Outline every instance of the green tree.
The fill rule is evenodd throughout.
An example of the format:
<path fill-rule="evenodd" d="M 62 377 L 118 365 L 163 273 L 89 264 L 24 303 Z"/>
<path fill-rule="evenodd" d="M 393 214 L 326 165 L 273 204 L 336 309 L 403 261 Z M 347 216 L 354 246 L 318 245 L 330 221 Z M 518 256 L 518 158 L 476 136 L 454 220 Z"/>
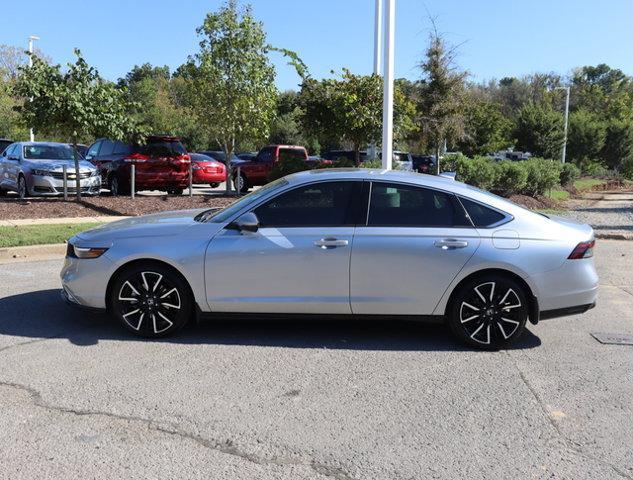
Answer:
<path fill-rule="evenodd" d="M 466 109 L 465 120 L 465 135 L 458 144 L 460 151 L 469 156 L 483 155 L 500 150 L 512 145 L 510 137 L 512 127 L 512 123 L 501 111 L 500 105 L 486 100 L 475 100 L 470 103 Z"/>
<path fill-rule="evenodd" d="M 529 103 L 522 107 L 518 116 L 514 134 L 516 141 L 516 147 L 522 151 L 527 151 L 537 156 L 553 159 L 559 158 L 561 151 L 564 138 L 563 114 L 555 111 L 547 104 L 539 104 Z"/>
<path fill-rule="evenodd" d="M 601 152 L 601 157 L 608 167 L 620 171 L 622 168 L 623 164 L 630 164 L 633 160 L 633 122 L 625 120 L 613 120 L 607 125 L 606 132 L 606 136 L 604 146 Z"/>
<path fill-rule="evenodd" d="M 112 83 L 104 81 L 95 69 L 89 66 L 81 55 L 80 51 L 76 48 L 77 61 L 69 65 L 65 72 L 61 71 L 60 65 L 49 65 L 34 55 L 32 67 L 20 67 L 13 91 L 21 100 L 32 98 L 32 101 L 24 101 L 16 108 L 27 124 L 32 126 L 36 132 L 47 133 L 54 129 L 75 146 L 79 139 L 102 136 L 114 139 L 137 137 L 141 133 L 131 120 L 127 112 L 130 108 L 126 101 L 123 90 L 119 89 Z M 79 174 L 76 178 L 76 193 L 79 200 L 81 195 Z M 75 157 L 75 170 L 79 172 L 79 158 Z"/>
<path fill-rule="evenodd" d="M 586 110 L 578 110 L 570 114 L 569 123 L 569 129 L 567 147 L 567 157 L 584 170 L 588 162 L 598 160 L 605 143 L 606 135 L 606 126 L 604 122 L 600 121 L 597 115 L 591 113 Z"/>
<path fill-rule="evenodd" d="M 418 108 L 420 115 L 420 126 L 422 131 L 427 133 L 436 153 L 438 173 L 440 168 L 439 160 L 441 151 L 446 141 L 452 141 L 462 138 L 465 132 L 465 80 L 468 72 L 461 71 L 455 64 L 456 48 L 448 46 L 442 36 L 435 29 L 430 36 L 430 40 L 425 59 L 421 65 L 423 76 L 421 87 L 421 100 Z"/>
<path fill-rule="evenodd" d="M 275 70 L 267 56 L 270 49 L 266 42 L 266 37 L 262 24 L 254 19 L 250 5 L 239 9 L 236 0 L 230 0 L 216 12 L 207 15 L 202 26 L 196 30 L 202 38 L 199 51 L 180 71 L 190 80 L 189 99 L 197 116 L 209 135 L 224 151 L 226 158 L 230 158 L 239 144 L 268 137 L 275 114 L 277 91 L 274 84 Z M 231 190 L 230 171 L 227 180 L 227 190 Z"/>
<path fill-rule="evenodd" d="M 320 81 L 308 78 L 303 81 L 300 99 L 302 111 L 301 123 L 307 131 L 323 140 L 324 144 L 331 145 L 350 144 L 355 153 L 355 162 L 357 166 L 360 162 L 360 150 L 370 143 L 379 141 L 382 130 L 382 106 L 383 84 L 382 78 L 377 75 L 356 75 L 345 69 L 340 79 L 327 79 Z M 403 138 L 413 127 L 412 120 L 415 110 L 415 106 L 396 85 L 394 91 L 394 137 L 396 141 Z"/>

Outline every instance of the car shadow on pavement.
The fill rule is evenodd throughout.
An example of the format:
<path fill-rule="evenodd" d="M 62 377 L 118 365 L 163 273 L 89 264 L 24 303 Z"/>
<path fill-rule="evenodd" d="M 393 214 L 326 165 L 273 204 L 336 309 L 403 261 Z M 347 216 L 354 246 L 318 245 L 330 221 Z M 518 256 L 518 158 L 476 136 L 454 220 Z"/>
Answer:
<path fill-rule="evenodd" d="M 300 348 L 315 348 L 388 351 L 459 351 L 468 349 L 456 341 L 444 325 L 395 320 L 286 320 L 254 319 L 248 320 L 222 319 L 204 320 L 197 324 L 193 321 L 173 337 L 157 340 L 140 339 L 127 331 L 105 313 L 97 313 L 73 308 L 62 301 L 58 288 L 31 292 L 0 298 L 0 335 L 33 338 L 65 338 L 75 345 L 82 346 L 95 345 L 101 340 L 162 342 L 181 344 L 198 344 Z M 510 349 L 526 349 L 538 347 L 541 343 L 540 339 L 527 329 L 523 335 Z"/>

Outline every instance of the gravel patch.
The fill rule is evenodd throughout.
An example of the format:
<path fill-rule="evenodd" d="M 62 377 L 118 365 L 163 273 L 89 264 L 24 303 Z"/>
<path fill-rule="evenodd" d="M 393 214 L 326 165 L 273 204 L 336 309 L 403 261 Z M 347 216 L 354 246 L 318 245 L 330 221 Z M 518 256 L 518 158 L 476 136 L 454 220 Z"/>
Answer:
<path fill-rule="evenodd" d="M 572 200 L 567 203 L 569 210 L 563 214 L 578 221 L 592 225 L 597 235 L 606 238 L 633 238 L 633 192 L 622 191 L 620 192 L 605 192 L 596 198 L 593 194 L 591 199 L 578 199 Z"/>

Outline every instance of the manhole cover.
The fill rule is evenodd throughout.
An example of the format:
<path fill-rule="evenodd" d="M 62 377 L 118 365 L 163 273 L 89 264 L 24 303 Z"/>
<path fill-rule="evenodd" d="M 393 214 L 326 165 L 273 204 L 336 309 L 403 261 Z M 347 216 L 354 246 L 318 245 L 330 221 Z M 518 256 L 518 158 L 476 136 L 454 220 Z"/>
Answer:
<path fill-rule="evenodd" d="M 596 332 L 591 332 L 591 335 L 602 344 L 632 345 L 633 345 L 633 334 L 608 333 Z"/>

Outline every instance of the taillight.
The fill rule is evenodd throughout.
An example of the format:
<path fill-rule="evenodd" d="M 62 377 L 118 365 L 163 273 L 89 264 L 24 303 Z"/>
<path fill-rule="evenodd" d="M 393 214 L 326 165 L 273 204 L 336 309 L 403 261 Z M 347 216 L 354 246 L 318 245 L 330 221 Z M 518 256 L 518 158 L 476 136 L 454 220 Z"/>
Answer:
<path fill-rule="evenodd" d="M 149 155 L 145 155 L 140 153 L 132 153 L 123 159 L 124 162 L 129 163 L 141 163 L 146 161 L 150 159 Z"/>
<path fill-rule="evenodd" d="M 568 257 L 568 259 L 578 259 L 589 258 L 593 256 L 593 249 L 595 245 L 595 239 L 587 242 L 581 242 L 576 246 Z"/>
<path fill-rule="evenodd" d="M 176 161 L 180 161 L 182 163 L 190 163 L 190 156 L 187 154 L 181 154 L 175 158 Z"/>

